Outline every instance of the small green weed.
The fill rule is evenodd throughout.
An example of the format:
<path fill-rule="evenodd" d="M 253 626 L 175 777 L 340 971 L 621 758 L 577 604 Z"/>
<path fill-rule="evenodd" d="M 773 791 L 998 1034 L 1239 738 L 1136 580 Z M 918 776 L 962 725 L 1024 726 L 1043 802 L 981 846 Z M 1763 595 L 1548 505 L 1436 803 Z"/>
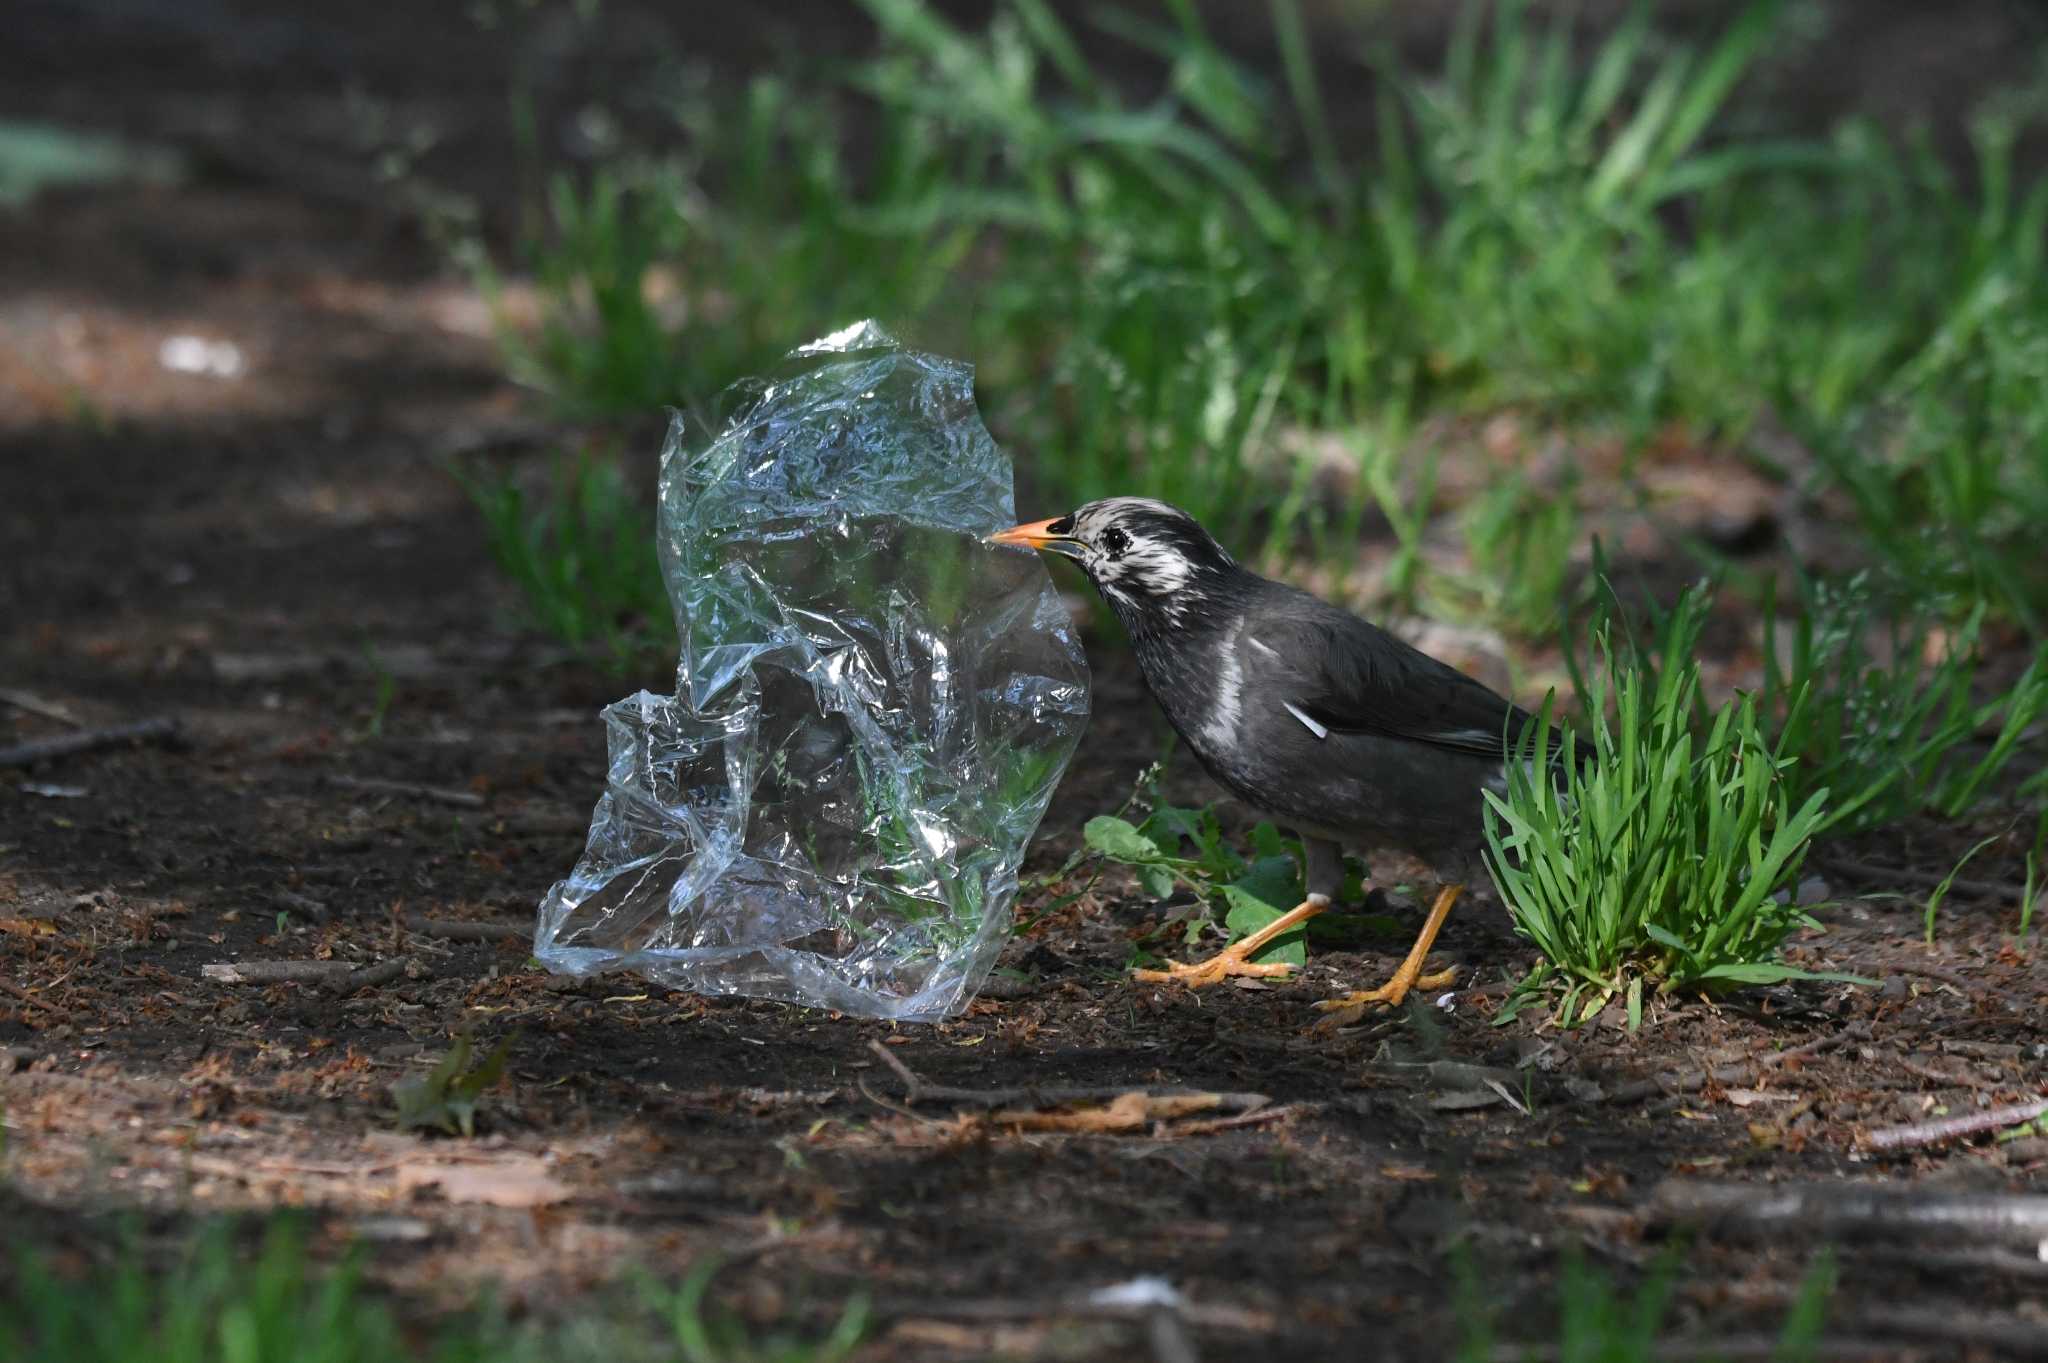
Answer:
<path fill-rule="evenodd" d="M 386 666 L 372 643 L 365 642 L 363 649 L 364 661 L 373 678 L 373 693 L 371 706 L 363 731 L 363 736 L 374 740 L 383 737 L 385 721 L 396 693 L 396 678 L 390 668 Z"/>
<path fill-rule="evenodd" d="M 1587 1264 L 1581 1254 L 1572 1251 L 1564 1257 L 1558 1281 L 1557 1344 L 1551 1348 L 1529 1347 L 1525 1356 L 1563 1363 L 1655 1363 L 1675 1341 L 1663 1337 L 1664 1324 L 1679 1278 L 1681 1259 L 1674 1251 L 1660 1256 L 1643 1282 L 1631 1291 Z M 1774 1363 L 1804 1363 L 1818 1356 L 1828 1305 L 1839 1281 L 1832 1254 L 1824 1250 L 1803 1278 L 1770 1356 Z M 1476 1276 L 1468 1267 L 1462 1272 L 1465 1328 L 1457 1358 L 1462 1363 L 1492 1363 L 1516 1356 L 1514 1347 L 1494 1343 L 1490 1305 Z M 1685 1356 L 1710 1362 L 1716 1357 L 1710 1343 L 1703 1351 L 1687 1345 Z"/>
<path fill-rule="evenodd" d="M 1790 892 L 1810 840 L 1826 824 L 1826 790 L 1793 801 L 1784 772 L 1793 761 L 1767 744 L 1751 697 L 1728 701 L 1696 732 L 1700 672 L 1695 654 L 1710 598 L 1696 586 L 1663 618 L 1653 645 L 1617 654 L 1603 625 L 1581 693 L 1591 739 L 1582 755 L 1577 734 L 1557 732 L 1547 702 L 1525 741 L 1524 759 L 1509 763 L 1504 794 L 1486 794 L 1487 863 L 1519 931 L 1534 941 L 1546 959 L 1526 984 L 1533 987 L 1554 972 L 1567 982 L 1561 1010 L 1569 1020 L 1584 1019 L 1618 994 L 1627 1000 L 1632 1024 L 1639 1020 L 1644 992 L 1774 981 L 1805 974 L 1774 959 L 1786 935 L 1813 920 L 1791 903 Z"/>
<path fill-rule="evenodd" d="M 1249 854 L 1233 848 L 1213 807 L 1187 809 L 1163 803 L 1157 799 L 1157 785 L 1164 759 L 1144 771 L 1119 811 L 1090 819 L 1083 830 L 1087 854 L 1134 869 L 1146 894 L 1163 902 L 1182 890 L 1193 894 L 1195 910 L 1184 921 L 1183 946 L 1194 947 L 1210 931 L 1220 931 L 1229 942 L 1250 935 L 1298 905 L 1304 896 L 1301 843 L 1264 821 L 1251 828 Z M 1387 915 L 1329 912 L 1276 939 L 1257 954 L 1256 961 L 1303 965 L 1308 937 L 1350 940 L 1362 933 L 1398 935 L 1401 926 Z M 1341 902 L 1357 903 L 1364 889 L 1363 867 L 1349 861 Z M 1053 880 L 1064 879 L 1086 855 L 1078 852 Z M 1124 816 L 1141 804 L 1150 810 L 1137 823 Z"/>
<path fill-rule="evenodd" d="M 1087 845 L 1097 854 L 1133 868 L 1147 892 L 1156 899 L 1168 899 L 1179 887 L 1192 891 L 1200 905 L 1220 904 L 1224 908 L 1223 927 L 1231 941 L 1256 931 L 1301 902 L 1303 891 L 1296 841 L 1285 839 L 1271 823 L 1259 823 L 1252 832 L 1253 855 L 1246 859 L 1227 844 L 1215 812 L 1160 805 L 1138 826 L 1113 814 L 1091 818 L 1083 830 Z M 1291 931 L 1274 940 L 1256 959 L 1302 966 L 1306 959 L 1305 934 Z M 1186 940 L 1192 946 L 1212 922 L 1205 914 L 1189 919 Z"/>
<path fill-rule="evenodd" d="M 1924 909 L 1924 939 L 1931 944 L 1935 940 L 1936 925 L 1940 910 L 1955 882 L 1967 865 L 1981 852 L 1999 840 L 1996 836 L 1982 839 L 1967 850 L 1930 894 Z"/>
<path fill-rule="evenodd" d="M 2018 928 L 2018 934 L 2023 937 L 2030 933 L 2035 912 L 2048 898 L 2048 803 L 2038 813 L 2033 845 L 2025 859 L 2025 882 L 2023 887 Z"/>
<path fill-rule="evenodd" d="M 476 1113 L 483 1093 L 502 1079 L 512 1040 L 508 1036 L 473 1066 L 473 1035 L 464 1030 L 430 1073 L 401 1081 L 392 1089 L 400 1129 L 425 1128 L 472 1138 Z"/>
<path fill-rule="evenodd" d="M 826 1337 L 820 1341 L 804 1335 L 778 1333 L 759 1337 L 741 1321 L 707 1311 L 705 1296 L 721 1265 L 716 1259 L 701 1261 L 673 1291 L 650 1283 L 643 1291 L 648 1305 L 667 1322 L 684 1363 L 842 1363 L 867 1336 L 871 1319 L 866 1296 L 855 1293 Z"/>
<path fill-rule="evenodd" d="M 531 500 L 514 476 L 477 469 L 457 470 L 457 477 L 484 516 L 489 546 L 501 569 L 519 589 L 534 624 L 608 668 L 622 672 L 650 656 L 674 652 L 674 626 L 655 549 L 653 512 L 635 496 L 615 458 L 587 454 L 557 462 L 548 496 Z"/>

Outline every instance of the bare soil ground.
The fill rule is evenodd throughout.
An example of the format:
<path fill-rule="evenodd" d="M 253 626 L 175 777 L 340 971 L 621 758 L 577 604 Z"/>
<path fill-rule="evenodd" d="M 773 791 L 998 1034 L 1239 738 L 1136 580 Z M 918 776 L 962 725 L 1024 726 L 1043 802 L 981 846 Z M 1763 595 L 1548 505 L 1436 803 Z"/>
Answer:
<path fill-rule="evenodd" d="M 708 1252 L 741 1255 L 720 1289 L 745 1314 L 825 1320 L 859 1286 L 884 1313 L 864 1359 L 1144 1357 L 1145 1329 L 1086 1299 L 1144 1274 L 1177 1286 L 1201 1358 L 1443 1357 L 1462 1325 L 1453 1266 L 1466 1254 L 1506 1339 L 1543 1336 L 1564 1246 L 1632 1279 L 1674 1238 L 1701 1182 L 1756 1190 L 1809 1181 L 1955 1192 L 2048 1192 L 2048 1139 L 1866 1149 L 1873 1131 L 2040 1098 L 2048 1089 L 2048 972 L 2034 943 L 2014 941 L 2021 869 L 2011 843 L 1981 854 L 1923 943 L 1924 896 L 1981 830 L 1922 826 L 1816 856 L 1815 869 L 1845 902 L 1792 951 L 1799 963 L 1880 977 L 1881 987 L 1802 985 L 1656 1003 L 1635 1035 L 1616 1016 L 1564 1033 L 1531 1012 L 1502 1028 L 1490 1016 L 1533 956 L 1490 902 L 1453 916 L 1439 958 L 1462 965 L 1459 988 L 1327 1037 L 1308 1033 L 1311 1002 L 1390 971 L 1406 938 L 1322 945 L 1298 980 L 1195 994 L 1127 984 L 1121 971 L 1156 910 L 1116 874 L 1052 913 L 1067 884 L 1032 891 L 1005 965 L 1030 976 L 941 1026 L 893 1028 L 775 1004 L 701 1000 L 625 978 L 566 984 L 530 968 L 524 934 L 540 893 L 573 862 L 604 765 L 598 706 L 658 677 L 605 678 L 507 627 L 515 611 L 446 458 L 541 456 L 556 435 L 502 379 L 476 297 L 378 209 L 269 178 L 216 174 L 183 187 L 56 196 L 0 229 L 0 745 L 164 714 L 181 722 L 178 742 L 101 751 L 0 774 L 0 1210 L 9 1242 L 78 1250 L 107 1233 L 98 1213 L 144 1208 L 165 1228 L 225 1210 L 309 1206 L 335 1235 L 377 1242 L 376 1280 L 422 1312 L 458 1303 L 489 1280 L 519 1309 L 572 1312 L 631 1267 L 671 1277 Z M 1673 1331 L 1740 1347 L 1775 1327 L 1822 1238 L 1840 1243 L 1839 1354 L 1882 1359 L 2048 1354 L 2043 1268 L 2030 1247 L 1911 1233 L 1827 1235 L 1810 1223 L 1699 1231 L 1686 1253 Z M 926 1082 L 987 1089 L 1175 1086 L 1269 1098 L 1242 1116 L 1171 1116 L 1104 1133 L 1037 1131 L 909 1093 L 873 1043 Z M 1115 807 L 1163 734 L 1125 656 L 1097 651 L 1097 719 L 1028 868 L 1059 867 L 1087 816 Z M 389 1094 L 467 1029 L 517 1040 L 473 1142 L 399 1132 Z M 405 963 L 405 974 L 355 988 L 217 983 L 208 963 L 278 958 Z M 233 341 L 247 368 L 235 379 L 169 372 L 158 346 L 178 333 Z M 415 930 L 418 919 L 494 925 L 503 937 L 469 942 Z"/>

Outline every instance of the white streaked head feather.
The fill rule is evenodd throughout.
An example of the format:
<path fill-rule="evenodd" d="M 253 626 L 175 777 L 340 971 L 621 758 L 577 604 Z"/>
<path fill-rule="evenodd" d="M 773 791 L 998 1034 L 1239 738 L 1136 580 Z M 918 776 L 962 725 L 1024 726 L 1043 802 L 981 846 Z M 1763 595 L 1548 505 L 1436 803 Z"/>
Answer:
<path fill-rule="evenodd" d="M 1100 590 L 1115 603 L 1134 606 L 1142 599 L 1173 623 L 1182 621 L 1200 569 L 1180 542 L 1159 530 L 1161 522 L 1184 527 L 1212 547 L 1214 542 L 1186 514 L 1155 498 L 1117 497 L 1090 503 L 1074 513 L 1072 532 L 1082 551 L 1075 555 Z M 1213 551 L 1223 565 L 1234 562 L 1218 546 Z"/>

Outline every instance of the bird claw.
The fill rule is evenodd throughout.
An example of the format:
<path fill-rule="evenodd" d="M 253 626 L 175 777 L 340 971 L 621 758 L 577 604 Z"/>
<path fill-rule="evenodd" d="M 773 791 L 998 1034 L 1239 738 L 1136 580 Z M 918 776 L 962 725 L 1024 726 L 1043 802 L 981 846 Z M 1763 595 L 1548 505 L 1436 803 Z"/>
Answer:
<path fill-rule="evenodd" d="M 1341 998 L 1319 1001 L 1312 1006 L 1325 1016 L 1316 1023 L 1316 1031 L 1328 1033 L 1358 1021 L 1374 1003 L 1398 1008 L 1412 989 L 1432 989 L 1444 987 L 1454 982 L 1458 968 L 1451 967 L 1434 974 L 1416 976 L 1405 981 L 1398 976 L 1376 990 L 1355 992 Z"/>
<path fill-rule="evenodd" d="M 1258 963 L 1249 961 L 1233 947 L 1198 963 L 1167 962 L 1165 970 L 1133 969 L 1133 981 L 1145 983 L 1179 983 L 1191 988 L 1203 988 L 1219 984 L 1232 975 L 1266 978 L 1287 977 L 1295 968 L 1292 964 L 1283 962 Z"/>

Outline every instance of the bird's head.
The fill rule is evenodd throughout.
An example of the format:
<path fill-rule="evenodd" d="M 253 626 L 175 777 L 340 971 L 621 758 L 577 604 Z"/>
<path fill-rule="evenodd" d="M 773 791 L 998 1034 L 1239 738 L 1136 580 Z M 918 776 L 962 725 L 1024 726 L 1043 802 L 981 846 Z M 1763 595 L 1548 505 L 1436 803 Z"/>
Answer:
<path fill-rule="evenodd" d="M 1094 501 L 1061 518 L 1018 525 L 989 537 L 992 542 L 1057 553 L 1073 559 L 1128 626 L 1183 622 L 1193 607 L 1226 594 L 1241 569 L 1194 518 L 1163 502 L 1135 496 Z"/>

